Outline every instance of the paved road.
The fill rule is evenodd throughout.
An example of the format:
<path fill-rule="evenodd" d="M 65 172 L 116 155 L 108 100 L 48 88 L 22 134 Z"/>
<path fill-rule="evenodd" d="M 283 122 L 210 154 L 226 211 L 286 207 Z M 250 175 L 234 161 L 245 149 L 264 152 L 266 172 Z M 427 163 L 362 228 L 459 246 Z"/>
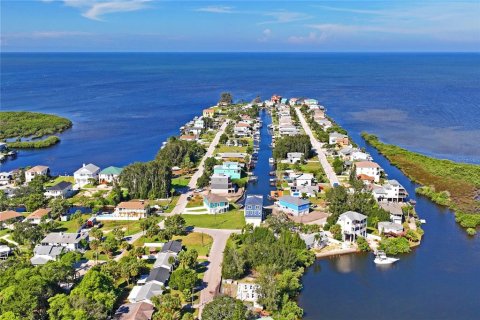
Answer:
<path fill-rule="evenodd" d="M 316 152 L 326 175 L 329 180 L 330 185 L 334 186 L 335 184 L 340 185 L 338 178 L 333 169 L 328 161 L 326 156 L 322 148 L 323 144 L 318 141 L 315 137 L 299 108 L 295 108 L 295 112 L 296 111 L 304 130 L 310 138 L 313 148 Z"/>
<path fill-rule="evenodd" d="M 188 196 L 192 195 L 193 190 L 196 188 L 198 178 L 203 175 L 204 169 L 204 164 L 205 160 L 213 155 L 215 151 L 215 148 L 219 141 L 220 137 L 225 131 L 226 127 L 228 123 L 228 119 L 227 121 L 223 123 L 206 152 L 200 163 L 196 172 L 192 176 L 188 185 L 189 189 L 186 193 L 181 194 L 174 209 L 173 209 L 171 213 L 164 215 L 170 215 L 179 214 L 183 213 L 183 212 L 186 207 L 188 201 L 187 200 Z"/>
<path fill-rule="evenodd" d="M 212 236 L 213 242 L 208 259 L 209 263 L 207 271 L 205 272 L 203 280 L 207 285 L 200 293 L 199 314 L 200 318 L 204 306 L 211 301 L 218 293 L 221 282 L 221 266 L 223 259 L 223 253 L 229 236 L 233 233 L 240 233 L 240 230 L 226 230 L 216 229 L 194 228 L 194 232 L 202 232 Z"/>

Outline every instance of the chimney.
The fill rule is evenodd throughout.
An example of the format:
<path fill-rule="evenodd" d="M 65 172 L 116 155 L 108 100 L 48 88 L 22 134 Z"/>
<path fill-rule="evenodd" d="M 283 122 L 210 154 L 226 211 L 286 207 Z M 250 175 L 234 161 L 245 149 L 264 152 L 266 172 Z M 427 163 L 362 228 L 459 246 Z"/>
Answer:
<path fill-rule="evenodd" d="M 87 164 L 83 163 L 83 167 L 87 166 L 85 165 Z"/>

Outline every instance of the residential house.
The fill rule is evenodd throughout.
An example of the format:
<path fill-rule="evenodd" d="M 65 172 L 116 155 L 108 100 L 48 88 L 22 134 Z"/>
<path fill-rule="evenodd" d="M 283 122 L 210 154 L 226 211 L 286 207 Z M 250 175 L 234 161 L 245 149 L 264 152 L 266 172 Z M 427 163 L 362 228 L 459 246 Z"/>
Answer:
<path fill-rule="evenodd" d="M 72 183 L 66 181 L 62 181 L 51 187 L 46 187 L 46 192 L 44 193 L 47 198 L 61 198 L 65 199 L 70 197 L 73 193 L 73 187 Z"/>
<path fill-rule="evenodd" d="M 308 233 L 310 234 L 303 233 L 299 233 L 300 238 L 305 242 L 307 249 L 318 248 L 323 246 L 328 242 L 328 238 L 322 230 L 321 232 L 317 233 Z"/>
<path fill-rule="evenodd" d="M 403 202 L 408 196 L 406 189 L 396 180 L 388 180 L 382 187 L 378 186 L 374 187 L 372 192 L 377 201 L 396 202 Z"/>
<path fill-rule="evenodd" d="M 247 195 L 245 202 L 244 212 L 246 224 L 251 224 L 255 227 L 259 226 L 263 220 L 263 195 Z"/>
<path fill-rule="evenodd" d="M 213 214 L 224 213 L 228 211 L 229 209 L 229 204 L 228 200 L 224 197 L 214 194 L 211 193 L 206 195 L 203 198 L 203 203 L 204 207 L 208 210 L 208 213 Z"/>
<path fill-rule="evenodd" d="M 293 125 L 279 125 L 279 134 L 283 136 L 293 136 L 299 134 L 299 130 L 296 126 L 292 124 Z"/>
<path fill-rule="evenodd" d="M 291 214 L 295 216 L 299 216 L 304 215 L 309 213 L 310 204 L 310 200 L 305 200 L 298 197 L 290 196 L 292 195 L 289 195 L 280 197 L 277 203 L 278 208 L 281 210 Z"/>
<path fill-rule="evenodd" d="M 234 135 L 237 136 L 243 137 L 248 136 L 251 134 L 251 128 L 250 124 L 247 123 L 242 121 L 235 124 L 234 129 Z"/>
<path fill-rule="evenodd" d="M 222 174 L 214 174 L 211 176 L 210 187 L 210 192 L 213 194 L 227 194 L 234 193 L 235 189 L 231 180 L 229 176 Z"/>
<path fill-rule="evenodd" d="M 235 152 L 226 152 L 224 153 L 218 153 L 216 157 L 217 158 L 219 158 L 223 160 L 233 159 L 244 160 L 248 155 L 247 153 Z"/>
<path fill-rule="evenodd" d="M 314 183 L 314 175 L 310 173 L 303 173 L 297 176 L 293 179 L 295 186 L 299 187 L 300 186 L 312 186 Z"/>
<path fill-rule="evenodd" d="M 37 245 L 34 249 L 34 255 L 30 260 L 33 265 L 43 265 L 50 261 L 56 261 L 60 257 L 62 253 L 64 253 L 65 249 L 63 246 L 43 245 Z"/>
<path fill-rule="evenodd" d="M 287 158 L 285 162 L 288 163 L 293 164 L 299 162 L 301 162 L 304 157 L 304 154 L 300 152 L 290 152 L 288 153 L 287 154 Z"/>
<path fill-rule="evenodd" d="M 115 210 L 111 216 L 114 218 L 122 218 L 119 220 L 138 220 L 146 217 L 150 210 L 148 203 L 142 200 L 131 200 L 133 201 L 123 202 L 119 203 L 115 209 Z"/>
<path fill-rule="evenodd" d="M 367 153 L 359 151 L 356 151 L 351 154 L 350 159 L 352 161 L 371 161 L 372 159 L 372 157 Z"/>
<path fill-rule="evenodd" d="M 127 299 L 129 302 L 134 303 L 144 302 L 153 305 L 151 298 L 155 296 L 161 295 L 163 293 L 164 285 L 155 281 L 152 281 L 140 286 L 134 286 L 131 291 Z"/>
<path fill-rule="evenodd" d="M 386 233 L 398 235 L 402 233 L 404 229 L 402 224 L 401 223 L 397 223 L 385 221 L 383 221 L 378 223 L 378 229 L 380 234 Z"/>
<path fill-rule="evenodd" d="M 113 318 L 115 320 L 151 320 L 153 317 L 154 309 L 154 305 L 144 302 L 139 302 L 137 303 L 129 303 L 121 305 L 117 310 Z"/>
<path fill-rule="evenodd" d="M 74 172 L 74 178 L 75 182 L 80 188 L 83 187 L 91 182 L 91 180 L 96 180 L 98 179 L 98 175 L 100 171 L 100 168 L 95 165 L 91 163 L 87 165 L 83 164 L 81 168 Z"/>
<path fill-rule="evenodd" d="M 215 109 L 213 108 L 207 108 L 209 109 L 204 109 L 202 113 L 203 117 L 207 117 L 212 118 L 215 116 Z"/>
<path fill-rule="evenodd" d="M 258 304 L 258 296 L 257 292 L 260 286 L 257 284 L 253 282 L 249 281 L 239 281 L 237 284 L 237 291 L 236 298 L 242 301 L 252 302 L 253 303 L 255 308 L 262 309 L 262 306 Z"/>
<path fill-rule="evenodd" d="M 224 162 L 223 164 L 214 166 L 214 173 L 217 174 L 222 174 L 227 176 L 231 178 L 232 179 L 240 179 L 242 170 L 241 167 L 238 162 Z"/>
<path fill-rule="evenodd" d="M 204 122 L 203 118 L 199 118 L 194 121 L 194 127 L 196 127 L 204 129 L 205 127 L 205 120 Z"/>
<path fill-rule="evenodd" d="M 307 185 L 305 186 L 291 187 L 291 190 L 290 195 L 296 197 L 304 197 L 302 196 L 311 197 L 315 197 L 319 190 L 319 186 L 317 185 L 310 185 L 312 186 Z"/>
<path fill-rule="evenodd" d="M 269 100 L 274 103 L 279 103 L 281 101 L 282 97 L 278 95 L 272 95 L 271 99 Z"/>
<path fill-rule="evenodd" d="M 102 183 L 109 183 L 118 182 L 119 177 L 123 169 L 118 167 L 113 166 L 109 166 L 99 172 L 99 182 Z"/>
<path fill-rule="evenodd" d="M 146 284 L 153 281 L 159 283 L 164 286 L 165 286 L 170 276 L 170 268 L 158 267 L 154 268 L 150 271 L 149 275 L 146 280 Z"/>
<path fill-rule="evenodd" d="M 380 181 L 381 175 L 381 170 L 380 166 L 376 163 L 371 161 L 362 161 L 354 163 L 356 170 L 356 175 L 359 176 L 363 174 L 364 175 L 371 177 L 373 177 L 374 182 L 378 183 Z"/>
<path fill-rule="evenodd" d="M 341 146 L 341 147 L 349 145 L 349 139 L 347 135 L 341 134 L 337 132 L 334 132 L 329 134 L 329 144 L 332 145 L 336 144 L 337 145 Z"/>
<path fill-rule="evenodd" d="M 0 213 L 0 229 L 4 228 L 13 229 L 13 224 L 18 221 L 23 220 L 23 215 L 15 211 L 9 210 L 1 212 Z"/>
<path fill-rule="evenodd" d="M 0 152 L 3 152 L 8 150 L 8 147 L 6 143 L 4 142 L 0 142 Z"/>
<path fill-rule="evenodd" d="M 50 208 L 41 208 L 36 210 L 26 217 L 26 220 L 32 224 L 40 224 L 43 218 L 46 217 L 48 218 L 49 214 L 51 210 Z"/>
<path fill-rule="evenodd" d="M 73 251 L 81 249 L 81 241 L 84 240 L 88 241 L 89 237 L 87 232 L 70 233 L 58 232 L 54 232 L 46 235 L 46 236 L 41 242 L 42 245 L 59 246 L 63 247 L 69 251 Z"/>
<path fill-rule="evenodd" d="M 159 268 L 164 268 L 173 271 L 174 262 L 173 264 L 170 261 L 172 257 L 175 262 L 177 254 L 169 252 L 160 252 L 156 255 L 156 259 L 153 265 L 152 269 Z"/>
<path fill-rule="evenodd" d="M 172 240 L 164 244 L 161 250 L 161 252 L 172 253 L 177 255 L 181 250 L 182 252 L 182 244 L 180 241 Z"/>
<path fill-rule="evenodd" d="M 50 170 L 48 166 L 37 165 L 25 171 L 25 181 L 28 183 L 34 179 L 35 177 L 40 175 L 47 176 L 50 174 Z"/>
<path fill-rule="evenodd" d="M 182 135 L 178 138 L 181 140 L 186 141 L 195 141 L 197 140 L 197 136 L 195 135 Z"/>
<path fill-rule="evenodd" d="M 318 105 L 318 100 L 314 99 L 304 99 L 304 104 L 308 105 L 306 106 L 314 105 Z"/>
<path fill-rule="evenodd" d="M 6 185 L 10 183 L 13 178 L 11 172 L 0 172 L 0 185 Z"/>
<path fill-rule="evenodd" d="M 190 135 L 200 136 L 201 132 L 202 133 L 204 129 L 205 128 L 201 127 L 194 126 L 189 128 L 188 129 L 187 133 Z"/>
<path fill-rule="evenodd" d="M 343 240 L 355 241 L 359 237 L 367 237 L 367 217 L 364 215 L 354 211 L 348 211 L 340 215 L 337 222 L 341 227 Z"/>
<path fill-rule="evenodd" d="M 326 130 L 332 127 L 332 124 L 330 120 L 326 119 L 320 119 L 316 120 L 316 121 L 319 125 L 323 127 L 324 130 Z"/>

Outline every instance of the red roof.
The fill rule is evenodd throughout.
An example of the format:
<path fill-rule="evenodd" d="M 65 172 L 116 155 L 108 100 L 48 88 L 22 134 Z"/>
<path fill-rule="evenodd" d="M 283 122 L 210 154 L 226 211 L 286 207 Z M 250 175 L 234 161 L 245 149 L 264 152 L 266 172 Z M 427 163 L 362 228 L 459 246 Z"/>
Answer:
<path fill-rule="evenodd" d="M 355 165 L 358 168 L 377 168 L 381 167 L 376 163 L 371 161 L 359 161 L 361 162 L 356 162 Z"/>
<path fill-rule="evenodd" d="M 0 212 L 0 222 L 9 221 L 7 220 L 18 218 L 23 216 L 17 212 L 10 210 L 9 210 L 7 211 Z"/>

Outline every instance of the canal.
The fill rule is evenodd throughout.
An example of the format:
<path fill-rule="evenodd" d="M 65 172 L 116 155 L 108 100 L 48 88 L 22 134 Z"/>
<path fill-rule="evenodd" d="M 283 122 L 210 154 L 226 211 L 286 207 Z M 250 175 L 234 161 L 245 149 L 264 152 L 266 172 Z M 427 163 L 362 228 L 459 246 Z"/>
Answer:
<path fill-rule="evenodd" d="M 470 238 L 455 222 L 453 213 L 449 210 L 436 205 L 424 197 L 415 195 L 416 184 L 412 182 L 373 148 L 365 144 L 358 134 L 353 137 L 360 147 L 364 147 L 385 170 L 390 179 L 396 179 L 406 188 L 411 198 L 417 200 L 416 209 L 421 218 L 428 222 L 421 227 L 426 231 L 421 245 L 410 253 L 399 256 L 401 260 L 396 265 L 379 267 L 373 264 L 373 254 L 353 254 L 318 260 L 307 270 L 302 280 L 303 289 L 298 299 L 300 305 L 305 311 L 305 319 L 433 319 L 477 319 L 480 308 L 480 237 Z M 247 194 L 264 194 L 264 205 L 271 205 L 267 198 L 272 189 L 269 184 L 269 174 L 271 170 L 268 160 L 272 156 L 271 143 L 271 136 L 268 131 L 268 126 L 271 122 L 271 116 L 263 109 L 260 114 L 263 125 L 260 131 L 260 148 L 254 173 L 258 178 L 257 183 L 248 183 Z"/>

